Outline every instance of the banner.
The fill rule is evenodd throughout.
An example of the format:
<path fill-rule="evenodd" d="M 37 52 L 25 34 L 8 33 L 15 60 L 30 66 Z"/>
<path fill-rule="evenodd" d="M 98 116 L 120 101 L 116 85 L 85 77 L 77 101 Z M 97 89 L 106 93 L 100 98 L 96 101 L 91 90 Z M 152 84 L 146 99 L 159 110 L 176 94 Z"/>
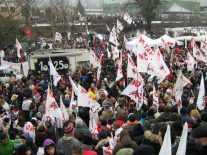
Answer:
<path fill-rule="evenodd" d="M 127 71 L 127 78 L 132 78 L 137 79 L 137 75 L 138 77 L 137 72 L 137 67 L 130 55 L 131 54 L 128 54 L 128 58 Z"/>
<path fill-rule="evenodd" d="M 205 92 L 204 79 L 203 74 L 201 79 L 199 92 L 197 100 L 197 106 L 199 110 L 204 110 L 205 106 Z"/>
<path fill-rule="evenodd" d="M 28 76 L 29 68 L 29 63 L 27 62 L 23 62 L 22 65 L 23 73 L 26 78 Z"/>
<path fill-rule="evenodd" d="M 128 24 L 131 24 L 132 23 L 132 19 L 127 12 L 126 12 L 123 18 Z"/>

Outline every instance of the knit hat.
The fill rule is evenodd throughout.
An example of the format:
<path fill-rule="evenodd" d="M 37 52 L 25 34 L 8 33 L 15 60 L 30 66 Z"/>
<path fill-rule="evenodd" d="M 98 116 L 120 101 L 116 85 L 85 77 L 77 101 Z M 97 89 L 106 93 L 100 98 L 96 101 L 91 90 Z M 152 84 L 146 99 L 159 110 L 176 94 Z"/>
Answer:
<path fill-rule="evenodd" d="M 51 145 L 55 145 L 54 141 L 50 139 L 45 139 L 43 145 L 43 147 L 46 147 Z"/>
<path fill-rule="evenodd" d="M 140 145 L 136 147 L 134 151 L 133 155 L 155 155 L 155 152 L 153 147 L 148 145 Z"/>
<path fill-rule="evenodd" d="M 107 102 L 104 106 L 104 109 L 109 109 L 110 108 L 110 104 L 108 103 Z"/>
<path fill-rule="evenodd" d="M 206 133 L 207 129 L 207 125 L 200 125 L 202 126 L 196 127 L 196 128 L 192 130 L 191 137 L 196 138 L 198 138 L 207 137 L 207 131 Z"/>
<path fill-rule="evenodd" d="M 134 122 L 136 119 L 135 115 L 132 113 L 130 113 L 128 117 L 128 119 L 130 122 Z"/>
<path fill-rule="evenodd" d="M 71 134 L 72 133 L 74 129 L 74 125 L 71 123 L 67 124 L 69 125 L 64 126 L 64 133 L 69 134 Z"/>

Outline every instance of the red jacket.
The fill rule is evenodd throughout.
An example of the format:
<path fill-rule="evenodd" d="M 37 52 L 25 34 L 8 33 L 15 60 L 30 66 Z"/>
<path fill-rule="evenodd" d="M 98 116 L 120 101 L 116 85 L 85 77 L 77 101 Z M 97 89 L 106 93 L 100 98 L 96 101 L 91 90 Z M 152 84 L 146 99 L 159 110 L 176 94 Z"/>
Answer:
<path fill-rule="evenodd" d="M 84 150 L 83 153 L 83 155 L 98 155 L 95 151 L 89 150 Z"/>

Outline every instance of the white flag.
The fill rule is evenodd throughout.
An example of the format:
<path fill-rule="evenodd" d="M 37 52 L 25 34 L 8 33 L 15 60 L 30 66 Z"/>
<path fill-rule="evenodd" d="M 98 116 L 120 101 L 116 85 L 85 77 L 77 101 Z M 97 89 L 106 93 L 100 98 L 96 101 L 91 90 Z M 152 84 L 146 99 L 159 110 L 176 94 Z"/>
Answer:
<path fill-rule="evenodd" d="M 112 44 L 111 49 L 112 57 L 114 61 L 119 57 L 120 52 L 116 46 L 115 48 Z"/>
<path fill-rule="evenodd" d="M 54 117 L 59 118 L 62 120 L 63 119 L 62 114 L 60 108 L 59 109 L 57 102 L 56 104 L 55 98 L 54 98 L 52 93 L 50 89 L 51 88 L 48 88 L 47 95 L 46 103 L 45 108 L 45 117 L 50 116 Z"/>
<path fill-rule="evenodd" d="M 97 79 L 100 83 L 101 71 L 101 66 L 102 68 L 101 64 L 100 64 L 97 71 Z"/>
<path fill-rule="evenodd" d="M 78 14 L 79 18 L 82 16 L 80 12 L 78 10 Z"/>
<path fill-rule="evenodd" d="M 66 110 L 65 105 L 64 105 L 62 100 L 62 96 L 60 96 L 60 109 L 62 113 L 63 121 L 65 121 L 69 120 L 69 116 Z"/>
<path fill-rule="evenodd" d="M 122 31 L 124 27 L 123 27 L 122 23 L 118 20 L 117 21 L 117 28 L 121 31 Z"/>
<path fill-rule="evenodd" d="M 197 106 L 199 110 L 203 110 L 205 107 L 205 92 L 204 79 L 203 74 L 201 79 L 199 92 L 197 100 Z"/>
<path fill-rule="evenodd" d="M 162 39 L 167 46 L 170 47 L 174 47 L 176 42 L 175 39 L 174 39 L 170 37 L 166 34 L 162 36 Z"/>
<path fill-rule="evenodd" d="M 128 54 L 128 58 L 127 73 L 127 78 L 132 78 L 137 79 L 137 67 L 130 55 L 131 54 Z"/>
<path fill-rule="evenodd" d="M 128 41 L 125 35 L 124 36 L 124 43 L 128 42 Z"/>
<path fill-rule="evenodd" d="M 86 107 L 90 107 L 89 102 L 89 97 L 88 93 L 82 86 L 78 85 L 78 95 L 77 102 L 78 106 Z"/>
<path fill-rule="evenodd" d="M 131 24 L 132 23 L 132 19 L 127 12 L 126 12 L 123 18 L 128 24 Z"/>
<path fill-rule="evenodd" d="M 112 31 L 110 33 L 109 42 L 110 42 L 116 46 L 118 46 L 119 45 L 116 34 L 116 29 L 114 33 L 113 28 Z"/>
<path fill-rule="evenodd" d="M 160 150 L 159 155 L 172 155 L 171 144 L 171 138 L 170 127 L 168 124 L 167 129 L 167 130 L 165 134 L 163 143 Z"/>
<path fill-rule="evenodd" d="M 123 77 L 123 73 L 122 73 L 122 58 L 119 60 L 119 63 L 118 63 L 117 76 L 116 76 L 116 80 L 115 81 L 119 81 Z M 121 56 L 122 57 L 122 56 Z"/>
<path fill-rule="evenodd" d="M 22 67 L 24 76 L 27 77 L 28 76 L 29 68 L 29 63 L 27 62 L 22 62 Z"/>
<path fill-rule="evenodd" d="M 176 155 L 186 155 L 186 148 L 187 142 L 188 128 L 188 124 L 186 121 L 185 124 L 184 124 L 182 133 L 179 144 Z"/>
<path fill-rule="evenodd" d="M 156 107 L 159 107 L 159 101 L 156 89 L 153 83 L 153 105 L 156 105 Z"/>
<path fill-rule="evenodd" d="M 187 61 L 186 59 L 187 66 L 187 70 L 190 71 L 194 71 L 194 67 L 196 63 L 196 62 L 192 55 L 188 52 L 187 55 Z"/>
<path fill-rule="evenodd" d="M 196 60 L 205 62 L 205 59 L 200 50 L 195 42 L 196 41 L 192 41 L 193 47 L 193 55 L 196 59 Z"/>
<path fill-rule="evenodd" d="M 90 50 L 90 63 L 94 66 L 92 67 L 97 68 L 100 64 L 100 62 L 98 58 L 93 50 Z"/>
<path fill-rule="evenodd" d="M 15 45 L 17 53 L 17 55 L 20 59 L 20 51 L 22 48 L 21 44 L 20 43 L 16 37 L 16 44 Z"/>
<path fill-rule="evenodd" d="M 61 79 L 61 76 L 59 75 L 54 67 L 53 63 L 52 62 L 50 58 L 48 63 L 50 67 L 50 76 L 54 77 L 53 78 L 53 82 L 54 86 L 57 86 L 58 81 Z"/>
<path fill-rule="evenodd" d="M 181 110 L 182 104 L 181 98 L 183 91 L 183 86 L 184 88 L 187 84 L 191 83 L 182 73 L 181 69 L 179 73 L 180 74 L 178 74 L 176 82 L 174 88 L 175 95 L 175 99 L 177 103 L 178 109 L 178 113 L 180 113 L 180 108 Z"/>
<path fill-rule="evenodd" d="M 204 53 L 207 53 L 207 46 L 206 42 L 201 41 L 200 47 Z"/>
<path fill-rule="evenodd" d="M 129 97 L 137 103 L 138 103 L 139 99 L 142 95 L 142 91 L 144 84 L 139 78 L 138 80 L 134 80 L 125 88 L 121 94 L 124 95 L 128 96 Z"/>
<path fill-rule="evenodd" d="M 72 86 L 72 90 L 74 91 L 75 95 L 78 95 L 78 88 L 75 83 L 69 75 L 69 79 Z"/>
<path fill-rule="evenodd" d="M 107 46 L 107 52 L 108 58 L 111 58 L 111 54 Z"/>
<path fill-rule="evenodd" d="M 61 42 L 62 41 L 62 37 L 61 33 L 57 32 L 55 34 L 55 41 L 60 41 Z"/>

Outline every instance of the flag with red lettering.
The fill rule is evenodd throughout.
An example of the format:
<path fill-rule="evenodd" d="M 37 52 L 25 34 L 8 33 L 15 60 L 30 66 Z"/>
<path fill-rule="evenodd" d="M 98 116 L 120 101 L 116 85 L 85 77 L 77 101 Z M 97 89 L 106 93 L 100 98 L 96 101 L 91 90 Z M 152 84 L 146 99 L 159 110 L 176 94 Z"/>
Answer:
<path fill-rule="evenodd" d="M 118 58 L 119 58 L 119 57 L 120 52 L 116 46 L 115 48 L 112 44 L 111 49 L 112 57 L 114 61 Z"/>
<path fill-rule="evenodd" d="M 116 46 L 118 46 L 119 45 L 116 34 L 116 30 L 115 25 L 110 33 L 109 42 L 110 42 Z"/>
<path fill-rule="evenodd" d="M 31 138 L 32 138 L 33 142 L 35 142 L 35 128 L 31 122 L 26 122 L 23 128 L 23 133 L 28 133 Z"/>
<path fill-rule="evenodd" d="M 175 39 L 174 39 L 170 37 L 166 34 L 161 37 L 165 44 L 169 47 L 174 47 L 176 42 Z"/>
<path fill-rule="evenodd" d="M 207 53 L 207 46 L 206 42 L 201 41 L 200 47 L 204 53 Z"/>
<path fill-rule="evenodd" d="M 124 27 L 123 27 L 122 23 L 118 20 L 117 21 L 117 30 L 118 28 L 121 32 L 122 31 Z"/>
<path fill-rule="evenodd" d="M 196 43 L 193 39 L 192 41 L 193 47 L 193 55 L 196 59 L 197 61 L 201 61 L 206 62 L 204 57 L 201 52 Z"/>
<path fill-rule="evenodd" d="M 132 19 L 127 12 L 126 12 L 123 18 L 128 24 L 131 24 L 132 23 Z"/>
<path fill-rule="evenodd" d="M 137 79 L 137 67 L 130 55 L 131 54 L 128 54 L 128 58 L 127 71 L 127 78 L 132 78 Z"/>
<path fill-rule="evenodd" d="M 89 102 L 89 95 L 87 91 L 80 85 L 78 85 L 78 92 L 77 105 L 79 106 L 86 107 L 90 107 Z"/>
<path fill-rule="evenodd" d="M 137 103 L 138 103 L 139 98 L 142 96 L 142 91 L 144 84 L 139 78 L 138 80 L 134 80 L 125 88 L 121 94 L 124 95 L 128 96 L 129 97 Z"/>
<path fill-rule="evenodd" d="M 98 58 L 93 50 L 90 50 L 90 63 L 94 66 L 92 67 L 97 68 L 100 64 L 99 58 Z"/>
<path fill-rule="evenodd" d="M 194 71 L 194 67 L 197 62 L 195 60 L 192 55 L 188 52 L 187 53 L 187 61 L 186 59 L 187 66 L 187 70 L 190 71 Z"/>
<path fill-rule="evenodd" d="M 57 102 L 56 102 L 52 92 L 49 87 L 47 91 L 47 96 L 45 108 L 45 117 L 50 116 L 54 117 L 59 118 L 62 120 L 63 119 L 61 111 L 59 107 L 58 106 Z"/>
<path fill-rule="evenodd" d="M 199 110 L 204 110 L 205 106 L 205 93 L 204 78 L 202 74 L 201 82 L 200 83 L 199 92 L 197 100 L 197 106 Z"/>
<path fill-rule="evenodd" d="M 180 109 L 182 108 L 182 103 L 181 98 L 183 91 L 183 86 L 184 88 L 187 84 L 191 83 L 182 73 L 181 69 L 179 73 L 180 74 L 178 74 L 176 82 L 174 87 L 175 95 L 175 99 L 177 103 L 178 109 L 178 113 L 180 113 Z"/>
<path fill-rule="evenodd" d="M 15 45 L 17 53 L 17 55 L 20 59 L 20 51 L 22 48 L 21 44 L 20 43 L 16 37 L 16 44 Z"/>
<path fill-rule="evenodd" d="M 158 78 L 158 84 L 162 82 L 166 77 L 166 76 L 170 74 L 169 68 L 167 66 L 164 60 L 163 61 L 163 57 L 159 50 L 159 48 L 157 48 L 154 54 L 155 55 L 149 55 L 149 62 L 148 71 L 147 73 L 151 75 L 157 76 Z"/>
<path fill-rule="evenodd" d="M 57 86 L 58 81 L 62 78 L 61 77 L 57 72 L 50 58 L 49 57 L 49 62 L 48 62 L 50 69 L 50 76 L 54 77 L 53 78 L 53 82 L 54 86 Z"/>
<path fill-rule="evenodd" d="M 62 100 L 62 96 L 60 96 L 60 109 L 62 113 L 63 121 L 64 122 L 68 120 L 69 120 L 69 116 L 66 110 L 65 105 L 64 105 Z"/>

